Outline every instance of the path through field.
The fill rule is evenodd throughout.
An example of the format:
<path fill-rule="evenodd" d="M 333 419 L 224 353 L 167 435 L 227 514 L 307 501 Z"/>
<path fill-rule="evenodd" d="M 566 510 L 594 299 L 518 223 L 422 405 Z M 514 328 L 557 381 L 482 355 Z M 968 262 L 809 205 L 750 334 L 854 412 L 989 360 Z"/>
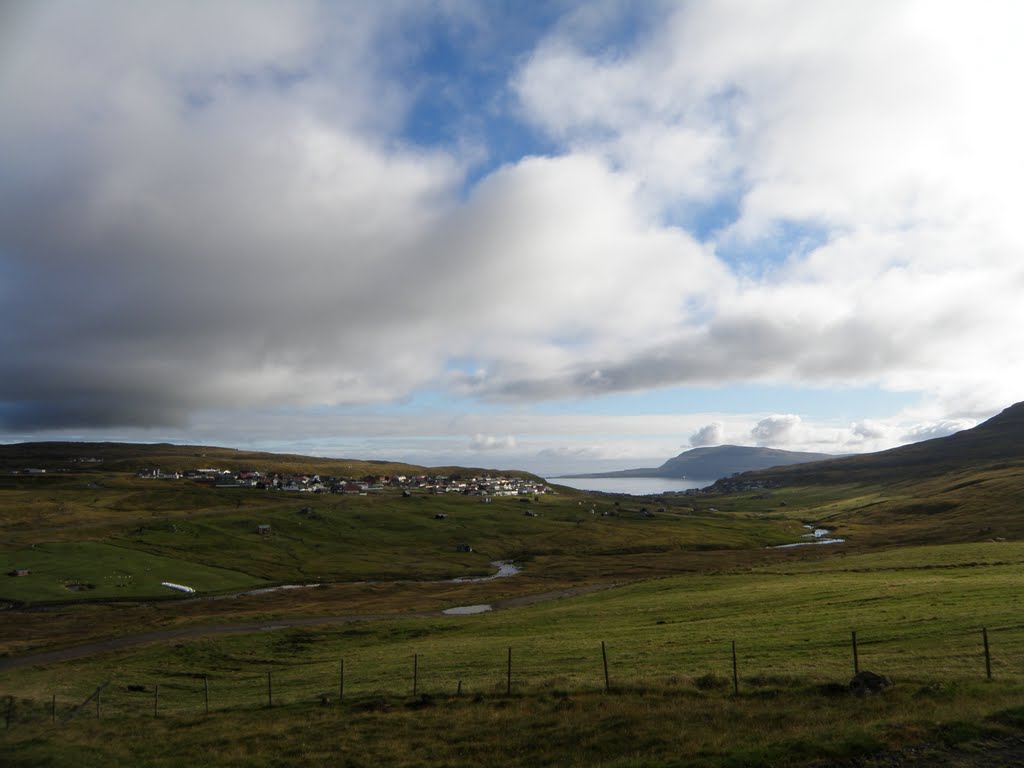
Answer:
<path fill-rule="evenodd" d="M 188 626 L 116 637 L 39 653 L 0 658 L 0 671 L 28 666 L 53 663 L 170 640 L 190 639 L 205 636 L 270 631 L 303 626 L 344 624 L 358 621 L 391 620 L 413 618 L 452 617 L 437 610 L 396 614 L 355 614 L 331 616 L 284 618 L 268 622 L 231 623 Z M 594 584 L 516 597 L 491 603 L 492 610 L 508 609 L 575 596 L 616 586 L 612 584 Z"/>

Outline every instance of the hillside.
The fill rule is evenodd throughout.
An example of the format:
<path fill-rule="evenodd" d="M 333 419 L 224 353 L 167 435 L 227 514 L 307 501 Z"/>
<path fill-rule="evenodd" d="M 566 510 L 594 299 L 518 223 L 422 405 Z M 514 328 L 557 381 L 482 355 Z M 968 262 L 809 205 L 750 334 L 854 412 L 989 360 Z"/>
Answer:
<path fill-rule="evenodd" d="M 891 452 L 749 473 L 740 478 L 805 478 L 764 487 L 627 499 L 557 487 L 553 493 L 487 497 L 386 486 L 369 493 L 305 493 L 138 477 L 133 468 L 249 467 L 340 474 L 416 472 L 408 465 L 253 453 L 195 446 L 53 443 L 0 446 L 0 464 L 47 473 L 0 474 L 0 671 L 7 725 L 0 733 L 4 765 L 167 765 L 166 752 L 188 762 L 223 766 L 287 758 L 298 767 L 336 764 L 339 753 L 360 755 L 365 765 L 676 765 L 838 765 L 908 744 L 936 765 L 929 739 L 948 746 L 950 733 L 990 735 L 998 717 L 1018 726 L 1024 639 L 1015 600 L 1024 579 L 1024 520 L 1016 502 L 1024 489 L 1023 408 L 1017 406 L 973 431 Z M 849 693 L 851 628 L 861 639 L 861 664 L 900 682 L 868 701 Z M 805 526 L 825 527 L 839 539 L 829 546 L 809 546 Z M 522 571 L 494 579 L 496 561 L 513 561 Z M 987 680 L 987 649 L 991 634 L 993 677 Z M 729 455 L 727 447 L 690 454 Z"/>
<path fill-rule="evenodd" d="M 739 473 L 801 463 L 814 462 L 834 458 L 829 454 L 798 452 L 759 447 L 725 445 L 721 446 L 695 448 L 684 452 L 668 460 L 658 467 L 634 469 L 592 474 L 576 474 L 568 477 L 585 478 L 640 477 L 687 478 L 712 481 L 717 478 L 724 478 Z"/>
<path fill-rule="evenodd" d="M 317 457 L 242 450 L 210 446 L 100 442 L 35 442 L 0 445 L 0 472 L 10 472 L 33 468 L 55 471 L 102 471 L 131 472 L 154 467 L 170 472 L 211 466 L 226 470 L 258 469 L 262 471 L 288 473 L 309 473 L 350 478 L 386 474 L 445 474 L 499 472 L 506 475 L 533 476 L 521 471 L 455 467 L 426 467 L 398 462 Z"/>
<path fill-rule="evenodd" d="M 1010 541 L 1024 539 L 1024 517 L 1020 513 L 1019 500 L 1024 493 L 1024 404 L 1016 404 L 979 426 L 956 434 L 885 451 L 795 466 L 750 472 L 717 481 L 709 491 L 726 499 L 748 498 L 752 506 L 770 498 L 774 505 L 786 504 L 790 512 L 803 505 L 808 519 L 873 546 L 967 542 Z"/>
<path fill-rule="evenodd" d="M 876 483 L 891 484 L 936 477 L 972 469 L 1006 469 L 1024 463 L 1024 401 L 1011 406 L 982 424 L 946 437 L 937 438 L 880 452 L 830 459 L 825 461 L 752 472 L 739 479 L 743 482 L 761 482 L 790 485 L 849 483 Z M 718 486 L 723 489 L 733 484 L 726 480 Z"/>

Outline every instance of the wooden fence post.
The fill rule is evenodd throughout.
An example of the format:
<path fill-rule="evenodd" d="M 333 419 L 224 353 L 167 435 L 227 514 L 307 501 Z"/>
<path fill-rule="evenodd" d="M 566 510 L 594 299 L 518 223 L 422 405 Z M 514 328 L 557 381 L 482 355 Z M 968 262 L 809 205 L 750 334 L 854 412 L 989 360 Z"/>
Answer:
<path fill-rule="evenodd" d="M 851 637 L 854 669 L 854 675 L 859 674 L 859 661 L 858 654 L 857 635 L 855 630 L 851 630 Z"/>
<path fill-rule="evenodd" d="M 273 706 L 272 695 L 272 679 L 271 674 L 272 674 L 269 670 L 267 673 L 267 686 L 268 704 L 269 708 Z"/>
<path fill-rule="evenodd" d="M 154 707 L 153 714 L 154 712 L 154 717 L 158 717 L 159 693 L 159 684 L 155 684 L 154 691 Z"/>
<path fill-rule="evenodd" d="M 208 676 L 204 675 L 204 696 L 205 714 L 209 716 L 209 689 Z"/>
<path fill-rule="evenodd" d="M 414 654 L 413 677 L 413 696 L 417 695 L 418 683 L 418 654 Z"/>
<path fill-rule="evenodd" d="M 738 676 L 738 668 L 735 639 L 731 643 L 732 667 L 733 673 L 734 695 L 738 695 L 739 691 Z"/>
<path fill-rule="evenodd" d="M 64 718 L 65 722 L 77 716 L 80 712 L 84 711 L 91 702 L 96 701 L 97 713 L 98 718 L 100 714 L 100 710 L 99 697 L 103 689 L 107 687 L 111 681 L 109 680 L 99 686 L 83 701 L 72 709 Z"/>
<path fill-rule="evenodd" d="M 507 661 L 507 686 L 506 691 L 507 695 L 510 695 L 512 690 L 512 648 L 508 646 Z"/>
<path fill-rule="evenodd" d="M 343 656 L 340 660 L 339 690 L 339 701 L 343 698 L 344 694 L 345 676 L 345 664 Z"/>
<path fill-rule="evenodd" d="M 992 676 L 991 669 L 990 651 L 987 632 L 987 628 L 983 627 L 982 633 L 983 635 L 983 641 L 985 658 L 986 674 L 987 679 L 991 680 Z"/>
<path fill-rule="evenodd" d="M 96 713 L 97 719 L 101 719 L 101 702 L 102 688 L 97 691 L 96 698 Z"/>
<path fill-rule="evenodd" d="M 55 724 L 56 720 L 56 696 L 52 694 L 51 699 L 51 724 Z"/>
<path fill-rule="evenodd" d="M 610 691 L 610 686 L 606 646 L 605 641 L 602 640 L 601 644 L 605 684 L 606 693 Z"/>

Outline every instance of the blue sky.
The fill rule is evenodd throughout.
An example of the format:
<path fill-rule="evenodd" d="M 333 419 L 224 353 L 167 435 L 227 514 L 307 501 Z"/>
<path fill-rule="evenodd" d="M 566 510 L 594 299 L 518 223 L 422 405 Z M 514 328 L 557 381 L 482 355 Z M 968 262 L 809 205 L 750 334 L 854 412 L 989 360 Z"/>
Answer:
<path fill-rule="evenodd" d="M 1014 203 L 1024 159 L 1022 109 L 1006 95 L 1024 58 L 1014 34 L 1023 13 L 1014 2 L 704 2 L 220 2 L 80 3 L 8 2 L 0 13 L 0 157 L 0 439 L 165 440 L 371 458 L 523 468 L 547 474 L 655 465 L 689 447 L 727 443 L 843 453 L 877 450 L 969 427 L 1020 399 L 1024 367 L 1015 329 L 1024 328 L 1022 238 Z"/>

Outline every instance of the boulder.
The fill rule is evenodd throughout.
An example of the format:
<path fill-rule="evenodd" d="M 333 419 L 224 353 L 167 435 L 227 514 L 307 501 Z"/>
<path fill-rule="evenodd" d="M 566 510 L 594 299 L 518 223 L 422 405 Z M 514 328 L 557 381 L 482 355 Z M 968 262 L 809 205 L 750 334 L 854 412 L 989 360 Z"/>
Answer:
<path fill-rule="evenodd" d="M 892 686 L 891 681 L 883 675 L 869 671 L 861 671 L 852 678 L 848 686 L 849 690 L 856 695 L 864 695 L 879 692 L 887 688 Z"/>

